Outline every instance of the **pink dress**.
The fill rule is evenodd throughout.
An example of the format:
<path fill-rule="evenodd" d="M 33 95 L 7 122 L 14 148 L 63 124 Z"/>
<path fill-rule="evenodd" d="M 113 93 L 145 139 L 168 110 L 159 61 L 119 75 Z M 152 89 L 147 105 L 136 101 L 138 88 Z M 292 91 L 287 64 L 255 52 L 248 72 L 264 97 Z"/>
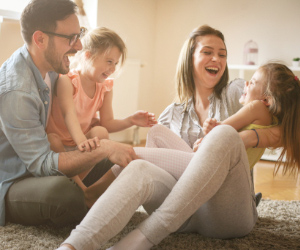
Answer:
<path fill-rule="evenodd" d="M 91 128 L 92 119 L 96 117 L 96 113 L 102 106 L 105 93 L 106 92 L 111 90 L 113 86 L 113 79 L 108 79 L 103 83 L 96 83 L 96 89 L 95 94 L 93 98 L 88 97 L 84 91 L 82 87 L 79 75 L 76 70 L 72 70 L 67 74 L 71 80 L 74 90 L 73 99 L 78 119 L 82 130 L 85 135 Z M 57 96 L 54 94 L 53 96 L 51 112 L 46 130 L 47 134 L 54 133 L 58 135 L 61 139 L 63 144 L 67 146 L 76 146 L 65 124 L 63 116 L 59 105 Z"/>

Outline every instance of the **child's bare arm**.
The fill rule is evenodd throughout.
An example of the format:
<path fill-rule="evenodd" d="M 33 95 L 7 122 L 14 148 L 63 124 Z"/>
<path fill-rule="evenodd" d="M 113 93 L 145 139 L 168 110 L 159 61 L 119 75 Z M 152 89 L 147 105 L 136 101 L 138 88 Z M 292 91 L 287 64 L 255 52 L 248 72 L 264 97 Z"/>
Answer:
<path fill-rule="evenodd" d="M 157 122 L 155 118 L 155 115 L 146 111 L 138 111 L 131 115 L 123 119 L 115 119 L 113 114 L 112 103 L 112 98 L 113 94 L 112 91 L 105 93 L 103 104 L 100 110 L 100 124 L 107 129 L 107 131 L 111 133 L 120 131 L 130 127 L 134 125 L 145 127 L 150 127 L 156 124 Z"/>
<path fill-rule="evenodd" d="M 264 126 L 271 125 L 272 119 L 268 109 L 262 101 L 256 100 L 244 106 L 236 113 L 220 123 L 222 124 L 226 124 L 231 126 L 235 128 L 237 131 L 250 124 L 266 125 Z"/>
<path fill-rule="evenodd" d="M 76 144 L 77 145 L 84 141 L 88 140 L 87 139 L 83 133 L 80 126 L 77 116 L 73 99 L 73 92 L 74 90 L 71 81 L 68 76 L 61 76 L 58 81 L 57 84 L 57 94 L 59 103 L 67 128 L 73 139 Z"/>
<path fill-rule="evenodd" d="M 220 122 L 213 118 L 208 118 L 204 121 L 203 126 L 203 132 L 206 136 L 214 127 L 218 125 L 225 124 L 229 125 L 236 129 L 237 131 L 250 124 L 257 124 L 266 126 L 271 124 L 272 118 L 267 107 L 263 102 L 257 100 L 248 104 L 243 107 L 236 113 L 225 120 Z M 278 144 L 279 137 L 275 135 L 279 135 L 277 130 L 274 131 L 274 135 L 269 133 L 271 132 L 267 129 L 261 129 L 259 130 L 262 135 L 263 140 L 260 145 L 260 147 L 272 145 Z M 246 148 L 256 146 L 257 142 L 257 135 L 252 131 L 243 132 L 239 133 L 244 142 Z M 195 142 L 193 147 L 194 153 L 197 149 L 202 140 L 202 137 Z"/>
<path fill-rule="evenodd" d="M 249 148 L 254 147 L 257 145 L 258 148 L 263 148 L 272 147 L 276 148 L 277 147 L 281 147 L 281 133 L 280 126 L 276 126 L 274 127 L 263 129 L 256 129 L 257 134 L 258 132 L 258 137 L 257 139 L 257 136 L 254 131 L 250 130 L 241 131 L 239 134 L 243 141 L 245 145 L 246 149 Z M 259 137 L 259 143 L 257 142 Z"/>
<path fill-rule="evenodd" d="M 270 115 L 268 110 L 266 106 L 260 101 L 254 101 L 242 107 L 239 111 L 223 121 L 219 122 L 216 119 L 212 118 L 208 118 L 204 121 L 203 126 L 203 131 L 205 135 L 209 133 L 214 127 L 218 125 L 225 124 L 229 125 L 236 129 L 237 131 L 248 125 L 253 123 L 263 125 L 269 125 L 271 121 Z"/>

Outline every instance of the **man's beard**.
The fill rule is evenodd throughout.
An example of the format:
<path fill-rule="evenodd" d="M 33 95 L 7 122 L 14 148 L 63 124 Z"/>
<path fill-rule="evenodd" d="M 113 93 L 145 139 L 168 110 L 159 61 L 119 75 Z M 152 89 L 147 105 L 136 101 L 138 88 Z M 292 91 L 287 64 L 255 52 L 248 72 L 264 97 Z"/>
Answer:
<path fill-rule="evenodd" d="M 69 71 L 69 66 L 64 66 L 63 59 L 60 59 L 60 58 L 56 52 L 56 49 L 54 44 L 50 39 L 47 50 L 45 52 L 45 58 L 49 64 L 50 64 L 54 71 L 60 74 L 67 74 Z M 65 55 L 68 54 L 73 54 L 77 52 L 76 50 L 72 48 L 72 49 L 68 51 Z"/>

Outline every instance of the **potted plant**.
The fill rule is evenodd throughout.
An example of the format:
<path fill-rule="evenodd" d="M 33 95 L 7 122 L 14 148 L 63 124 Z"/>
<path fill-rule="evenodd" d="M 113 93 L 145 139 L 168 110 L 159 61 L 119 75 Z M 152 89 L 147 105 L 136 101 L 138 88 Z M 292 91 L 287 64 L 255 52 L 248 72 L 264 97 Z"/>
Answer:
<path fill-rule="evenodd" d="M 299 67 L 300 57 L 295 57 L 297 58 L 293 58 L 292 65 L 294 67 Z"/>

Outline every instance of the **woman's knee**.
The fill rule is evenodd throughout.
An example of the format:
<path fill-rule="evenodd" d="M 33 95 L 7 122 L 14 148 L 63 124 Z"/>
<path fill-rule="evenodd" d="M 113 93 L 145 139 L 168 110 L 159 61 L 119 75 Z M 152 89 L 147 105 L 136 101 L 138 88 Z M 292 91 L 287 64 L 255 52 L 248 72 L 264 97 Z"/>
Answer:
<path fill-rule="evenodd" d="M 129 163 L 129 165 L 124 168 L 123 173 L 125 169 L 126 171 L 126 173 L 138 174 L 142 174 L 148 172 L 148 170 L 150 163 L 146 161 L 141 159 L 137 159 Z"/>
<path fill-rule="evenodd" d="M 166 130 L 164 129 L 168 129 L 166 127 L 160 124 L 157 124 L 153 126 L 149 129 L 148 134 L 148 136 L 151 136 L 156 134 L 160 132 Z"/>
<path fill-rule="evenodd" d="M 175 185 L 176 181 L 174 177 L 164 170 L 153 164 L 147 161 L 139 159 L 140 160 L 135 160 L 133 161 L 126 167 L 125 168 L 120 175 L 120 178 L 122 178 L 121 175 L 127 175 L 131 179 L 138 185 L 143 186 L 145 187 L 150 185 L 150 186 L 154 183 L 162 183 L 167 186 L 173 187 Z"/>
<path fill-rule="evenodd" d="M 217 137 L 216 141 L 221 141 L 222 139 L 226 141 L 231 143 L 234 141 L 241 141 L 241 139 L 237 131 L 232 126 L 228 125 L 218 125 L 220 126 L 216 126 L 207 136 L 208 137 Z"/>
<path fill-rule="evenodd" d="M 152 140 L 154 143 L 156 137 L 166 133 L 169 132 L 166 130 L 170 130 L 168 128 L 160 124 L 157 124 L 155 125 L 149 129 L 147 136 L 147 143 L 151 142 L 149 143 L 151 144 Z"/>
<path fill-rule="evenodd" d="M 230 136 L 237 134 L 237 132 L 232 126 L 228 125 L 220 125 L 218 126 L 217 126 L 212 130 L 216 133 L 222 133 L 232 135 Z"/>
<path fill-rule="evenodd" d="M 158 131 L 164 131 L 169 130 L 169 128 L 161 124 L 157 124 L 153 126 L 152 126 L 150 130 L 155 131 L 153 132 Z"/>
<path fill-rule="evenodd" d="M 153 172 L 155 168 L 158 168 L 150 162 L 140 159 L 130 162 L 124 169 L 121 173 L 118 178 L 122 178 L 126 176 L 133 180 L 138 186 L 140 184 L 138 184 L 139 182 L 142 186 L 150 184 L 153 180 L 154 173 Z"/>

